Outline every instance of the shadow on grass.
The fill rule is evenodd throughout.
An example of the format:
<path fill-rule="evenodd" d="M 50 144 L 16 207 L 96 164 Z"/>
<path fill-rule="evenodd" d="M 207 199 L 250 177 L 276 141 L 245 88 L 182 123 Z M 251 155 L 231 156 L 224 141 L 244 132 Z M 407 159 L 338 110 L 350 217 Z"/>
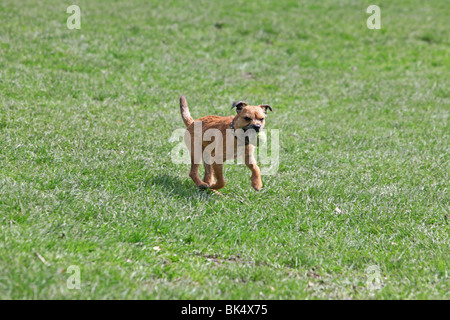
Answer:
<path fill-rule="evenodd" d="M 166 174 L 162 174 L 150 177 L 147 181 L 148 185 L 149 184 L 155 185 L 165 192 L 170 196 L 179 196 L 187 198 L 192 198 L 192 197 L 205 199 L 205 200 L 209 199 L 210 195 L 207 190 L 201 190 L 196 187 L 190 178 L 186 179 L 182 179 L 179 177 Z"/>

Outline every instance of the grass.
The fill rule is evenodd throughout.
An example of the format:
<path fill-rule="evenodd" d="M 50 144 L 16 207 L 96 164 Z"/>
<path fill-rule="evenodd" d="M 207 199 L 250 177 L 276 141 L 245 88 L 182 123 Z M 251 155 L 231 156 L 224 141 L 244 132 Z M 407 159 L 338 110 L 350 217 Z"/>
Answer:
<path fill-rule="evenodd" d="M 449 299 L 449 130 L 448 126 L 450 53 L 448 19 L 450 12 L 447 1 L 380 1 L 382 30 L 368 30 L 366 5 L 358 1 L 178 1 L 150 2 L 144 1 L 31 1 L 3 0 L 0 9 L 0 299 Z M 269 104 L 274 108 L 266 127 L 280 130 L 280 165 L 277 174 L 263 177 L 263 189 L 256 193 L 250 186 L 250 171 L 243 165 L 225 165 L 225 197 L 198 190 L 188 176 L 189 166 L 172 164 L 170 153 L 175 144 L 168 141 L 173 130 L 184 127 L 177 107 L 180 93 L 186 94 L 194 118 L 210 114 L 229 115 L 232 100 Z M 67 5 L 78 4 L 81 9 L 81 30 L 67 30 Z M 374 291 L 366 287 L 368 266 L 378 266 L 383 288 Z M 81 267 L 81 290 L 67 289 L 68 266 Z"/>

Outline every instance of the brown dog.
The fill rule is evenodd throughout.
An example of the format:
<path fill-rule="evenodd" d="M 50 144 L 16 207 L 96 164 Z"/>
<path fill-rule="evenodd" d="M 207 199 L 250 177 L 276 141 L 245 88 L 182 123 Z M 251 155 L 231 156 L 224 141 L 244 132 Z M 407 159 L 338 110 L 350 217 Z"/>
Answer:
<path fill-rule="evenodd" d="M 205 116 L 194 121 L 190 114 L 187 102 L 184 96 L 180 96 L 180 109 L 182 118 L 187 128 L 185 136 L 185 142 L 190 152 L 191 163 L 190 176 L 198 188 L 209 188 L 217 190 L 223 188 L 226 184 L 223 174 L 223 161 L 234 159 L 238 156 L 243 155 L 246 166 L 252 171 L 251 182 L 254 189 L 260 190 L 262 186 L 261 175 L 260 170 L 254 158 L 255 140 L 250 139 L 249 132 L 260 132 L 264 128 L 267 109 L 273 111 L 269 105 L 250 106 L 246 103 L 242 101 L 233 103 L 232 108 L 236 108 L 237 115 L 225 117 L 217 116 Z M 203 181 L 199 177 L 198 170 L 199 166 L 203 162 L 205 174 Z"/>

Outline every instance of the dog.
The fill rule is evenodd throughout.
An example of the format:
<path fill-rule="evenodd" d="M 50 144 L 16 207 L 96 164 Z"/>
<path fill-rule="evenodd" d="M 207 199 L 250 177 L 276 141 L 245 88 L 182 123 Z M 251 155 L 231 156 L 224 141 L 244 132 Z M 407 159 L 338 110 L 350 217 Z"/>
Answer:
<path fill-rule="evenodd" d="M 186 98 L 182 95 L 180 98 L 180 109 L 182 118 L 187 128 L 184 139 L 190 153 L 191 166 L 189 175 L 197 187 L 203 189 L 208 188 L 218 190 L 224 187 L 226 183 L 223 174 L 223 161 L 235 159 L 237 156 L 242 155 L 246 166 L 252 171 L 251 180 L 251 184 L 254 189 L 258 191 L 262 188 L 261 172 L 254 157 L 254 152 L 256 143 L 256 139 L 250 139 L 249 132 L 258 133 L 264 129 L 267 114 L 267 110 L 272 111 L 272 106 L 265 104 L 256 106 L 252 106 L 243 101 L 234 102 L 231 109 L 236 108 L 236 115 L 225 117 L 213 115 L 202 117 L 196 120 L 191 117 Z M 205 173 L 203 180 L 200 179 L 198 171 L 199 165 L 203 162 Z"/>

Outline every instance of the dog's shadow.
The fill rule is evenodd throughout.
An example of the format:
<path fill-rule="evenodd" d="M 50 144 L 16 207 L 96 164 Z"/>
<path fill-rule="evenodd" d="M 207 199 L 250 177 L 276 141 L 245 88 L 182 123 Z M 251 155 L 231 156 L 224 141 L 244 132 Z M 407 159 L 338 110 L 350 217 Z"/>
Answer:
<path fill-rule="evenodd" d="M 201 190 L 196 187 L 191 180 L 184 180 L 179 177 L 166 174 L 158 174 L 160 175 L 153 176 L 148 179 L 147 182 L 165 191 L 166 194 L 173 197 L 196 198 L 208 199 L 212 195 L 206 190 Z"/>

